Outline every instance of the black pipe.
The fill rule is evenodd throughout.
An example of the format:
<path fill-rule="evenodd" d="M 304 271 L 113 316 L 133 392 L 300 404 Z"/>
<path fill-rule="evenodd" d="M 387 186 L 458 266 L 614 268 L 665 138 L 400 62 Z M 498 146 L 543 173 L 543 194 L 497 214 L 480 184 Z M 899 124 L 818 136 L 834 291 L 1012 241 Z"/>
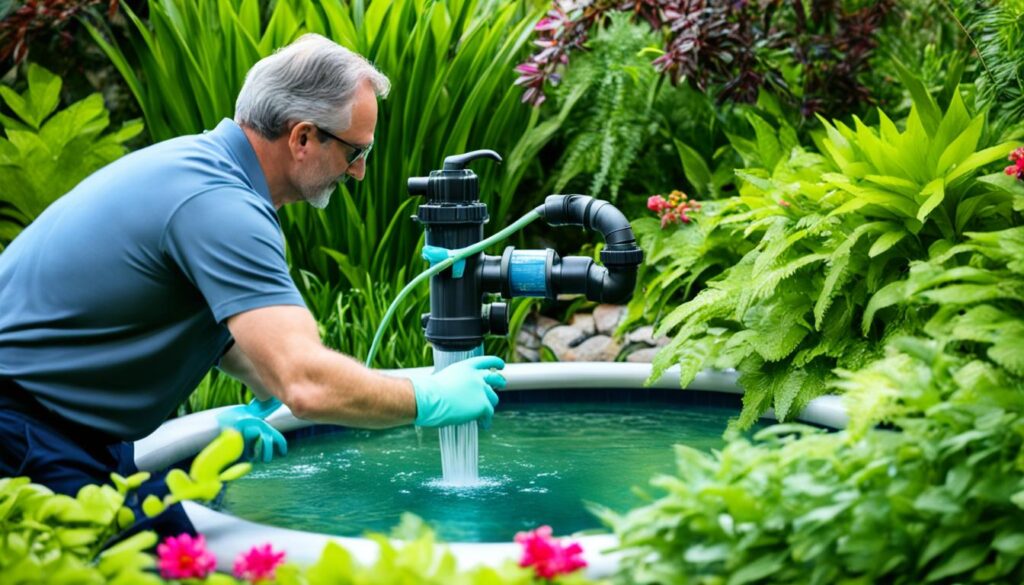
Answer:
<path fill-rule="evenodd" d="M 584 257 L 566 257 L 552 266 L 549 280 L 553 293 L 584 293 L 588 299 L 600 302 L 619 303 L 628 301 L 635 287 L 637 267 L 643 261 L 643 252 L 636 244 L 634 235 L 628 220 L 618 209 L 608 202 L 584 195 L 549 195 L 544 204 L 534 209 L 552 226 L 574 225 L 602 233 L 606 244 L 600 255 L 603 266 L 596 265 L 592 259 Z"/>

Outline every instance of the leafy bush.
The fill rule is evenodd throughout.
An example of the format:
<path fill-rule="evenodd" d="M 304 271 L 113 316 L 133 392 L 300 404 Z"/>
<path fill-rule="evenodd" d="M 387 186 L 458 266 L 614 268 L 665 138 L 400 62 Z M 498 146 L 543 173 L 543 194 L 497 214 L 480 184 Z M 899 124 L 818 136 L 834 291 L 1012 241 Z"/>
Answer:
<path fill-rule="evenodd" d="M 908 338 L 892 344 L 889 355 L 857 372 L 845 372 L 838 384 L 846 389 L 852 419 L 850 430 L 831 434 L 803 425 L 775 425 L 756 434 L 754 442 L 735 437 L 721 453 L 707 454 L 677 446 L 678 475 L 655 478 L 652 483 L 665 495 L 621 517 L 606 511 L 601 514 L 612 524 L 623 545 L 622 581 L 634 584 L 709 582 L 821 583 L 1020 582 L 1024 576 L 1024 464 L 1019 455 L 1024 447 L 1024 384 L 1021 379 L 979 360 L 942 352 L 943 342 Z M 871 430 L 872 424 L 887 419 L 894 430 Z"/>
<path fill-rule="evenodd" d="M 0 184 L 5 185 L 4 197 L 0 205 L 0 250 L 49 205 L 93 172 L 128 152 L 124 143 L 141 132 L 142 124 L 138 121 L 127 122 L 113 133 L 103 134 L 109 125 L 109 114 L 99 94 L 94 94 L 57 112 L 62 80 L 40 66 L 30 64 L 27 69 L 28 88 L 20 94 L 6 86 L 0 86 L 0 96 L 16 117 L 0 116 L 7 139 L 0 139 Z"/>
<path fill-rule="evenodd" d="M 974 177 L 982 167 L 1006 156 L 1013 146 L 1009 143 L 978 149 L 986 128 L 984 113 L 971 117 L 957 92 L 944 115 L 921 85 L 910 84 L 916 103 L 901 130 L 880 111 L 880 125 L 874 129 L 856 118 L 854 127 L 823 121 L 827 133 L 817 139 L 819 154 L 797 147 L 794 132 L 783 127 L 778 131 L 752 114 L 755 140 L 733 138 L 734 146 L 751 166 L 736 173 L 742 180 L 740 207 L 731 207 L 732 217 L 719 222 L 719 229 L 742 230 L 754 247 L 736 264 L 708 282 L 694 299 L 677 307 L 660 322 L 658 335 L 675 331 L 673 341 L 656 356 L 653 379 L 672 364 L 680 363 L 684 387 L 704 364 L 738 367 L 746 391 L 739 426 L 747 426 L 771 406 L 782 419 L 797 411 L 808 400 L 824 392 L 834 367 L 856 369 L 875 356 L 886 339 L 920 331 L 913 312 L 887 316 L 884 326 L 860 329 L 861 316 L 872 295 L 900 276 L 912 259 L 926 259 L 932 247 L 959 244 L 966 230 L 1010 227 L 1016 219 L 1005 194 Z"/>
<path fill-rule="evenodd" d="M 684 447 L 677 448 L 678 475 L 656 478 L 652 483 L 665 495 L 623 516 L 600 511 L 620 536 L 625 553 L 621 578 L 628 583 L 748 582 L 799 583 L 872 582 L 898 583 L 971 582 L 1017 583 L 1024 577 L 1024 337 L 1024 226 L 964 233 L 961 244 L 937 239 L 924 260 L 914 262 L 870 298 L 862 318 L 867 325 L 884 312 L 897 330 L 913 321 L 925 337 L 894 337 L 887 346 L 887 354 L 859 368 L 842 370 L 831 385 L 839 391 L 850 420 L 846 430 L 834 433 L 795 424 L 776 425 L 757 434 L 753 443 L 736 434 L 723 452 L 709 455 Z M 1000 212 L 1024 210 L 1024 184 L 1004 174 L 983 176 L 974 187 L 988 199 L 973 223 L 999 223 Z"/>
<path fill-rule="evenodd" d="M 600 30 L 589 44 L 591 50 L 577 58 L 567 74 L 559 102 L 586 94 L 588 98 L 585 104 L 577 107 L 561 133 L 568 144 L 561 157 L 552 192 L 561 193 L 572 180 L 582 174 L 590 177 L 589 187 L 583 192 L 615 202 L 621 185 L 643 146 L 652 136 L 657 126 L 651 122 L 652 106 L 658 90 L 656 73 L 640 52 L 652 43 L 654 36 L 646 25 L 632 24 L 628 14 L 612 14 L 609 26 Z"/>
<path fill-rule="evenodd" d="M 602 24 L 607 15 L 617 10 L 632 14 L 657 31 L 664 31 L 664 51 L 651 64 L 675 84 L 684 80 L 722 100 L 753 104 L 763 87 L 795 104 L 805 114 L 824 110 L 838 115 L 860 107 L 871 95 L 861 78 L 869 68 L 876 42 L 875 35 L 894 3 L 888 0 L 873 3 L 818 1 L 807 3 L 750 3 L 613 1 L 599 0 L 586 2 L 554 2 L 548 16 L 537 26 L 539 51 L 518 68 L 522 76 L 516 82 L 527 88 L 522 100 L 538 105 L 545 100 L 544 87 L 547 81 L 557 82 L 571 52 L 583 48 L 592 29 Z"/>

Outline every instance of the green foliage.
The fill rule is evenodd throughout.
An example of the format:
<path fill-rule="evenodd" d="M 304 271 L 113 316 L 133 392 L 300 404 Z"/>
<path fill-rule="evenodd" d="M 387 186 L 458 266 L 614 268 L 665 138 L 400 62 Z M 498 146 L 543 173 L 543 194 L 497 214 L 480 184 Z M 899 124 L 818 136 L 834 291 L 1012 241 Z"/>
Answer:
<path fill-rule="evenodd" d="M 996 134 L 1009 138 L 1019 138 L 1024 135 L 1024 55 L 1020 50 L 1020 39 L 1024 37 L 1024 4 L 1018 0 L 971 2 L 960 0 L 950 0 L 946 7 L 978 53 L 972 75 L 978 91 L 978 107 L 992 109 L 993 130 Z"/>
<path fill-rule="evenodd" d="M 302 288 L 306 294 L 308 305 L 319 323 L 321 337 L 325 345 L 362 361 L 366 359 L 375 334 L 389 306 L 399 291 L 387 283 L 374 284 L 367 275 L 353 288 L 345 290 L 333 290 L 311 273 L 302 272 Z M 427 366 L 433 362 L 430 347 L 423 336 L 420 316 L 429 311 L 429 290 L 425 285 L 414 290 L 398 308 L 385 333 L 386 342 L 382 343 L 374 359 L 373 367 L 394 368 Z"/>
<path fill-rule="evenodd" d="M 248 402 L 252 397 L 251 392 L 239 381 L 224 372 L 214 369 L 207 373 L 190 396 L 179 408 L 178 414 L 182 416 L 192 413 L 228 405 L 242 404 Z"/>
<path fill-rule="evenodd" d="M 0 478 L 0 532 L 4 537 L 0 544 L 0 571 L 6 584 L 68 583 L 97 584 L 146 584 L 163 582 L 148 570 L 156 566 L 153 557 L 145 552 L 157 543 L 157 535 L 146 530 L 103 550 L 111 538 L 132 525 L 135 520 L 134 512 L 124 504 L 151 474 L 140 472 L 126 478 L 115 473 L 111 474 L 112 485 L 89 485 L 82 488 L 75 497 L 54 493 L 46 487 L 31 483 L 28 477 Z M 220 490 L 223 482 L 234 480 L 248 472 L 249 463 L 230 465 L 242 455 L 243 441 L 238 431 L 225 431 L 196 457 L 188 474 L 179 469 L 173 470 L 167 479 L 171 493 L 162 500 L 150 495 L 143 506 L 144 513 L 151 517 L 160 514 L 166 506 L 185 500 L 212 500 Z"/>
<path fill-rule="evenodd" d="M 657 126 L 651 122 L 651 110 L 660 86 L 657 75 L 644 51 L 656 43 L 657 39 L 647 24 L 631 22 L 631 14 L 617 12 L 610 15 L 608 24 L 587 44 L 590 51 L 575 58 L 567 74 L 560 98 L 572 97 L 581 92 L 587 94 L 586 107 L 578 107 L 562 134 L 569 142 L 562 156 L 555 179 L 554 192 L 561 192 L 576 178 L 584 175 L 590 177 L 589 187 L 583 192 L 616 202 L 621 185 L 645 143 L 651 138 Z"/>
<path fill-rule="evenodd" d="M 838 384 L 847 391 L 852 418 L 849 430 L 832 433 L 797 424 L 776 425 L 758 433 L 753 442 L 736 436 L 721 453 L 706 454 L 687 447 L 677 447 L 677 474 L 652 480 L 663 496 L 625 515 L 601 512 L 620 538 L 624 551 L 621 580 L 632 584 L 709 582 L 722 583 L 831 583 L 1020 582 L 1024 577 L 1024 484 L 1024 381 L 988 363 L 942 351 L 942 342 L 907 338 L 892 344 L 889 355 L 856 372 L 844 372 Z M 871 429 L 881 420 L 893 424 L 894 430 Z"/>
<path fill-rule="evenodd" d="M 4 185 L 4 196 L 0 206 L 0 251 L 48 206 L 93 172 L 127 153 L 124 143 L 141 132 L 142 124 L 138 121 L 127 122 L 115 132 L 103 134 L 111 122 L 102 98 L 98 92 L 57 112 L 62 80 L 43 68 L 31 63 L 27 69 L 27 89 L 19 94 L 9 87 L 0 85 L 0 96 L 15 116 L 0 115 L 7 139 L 0 139 L 0 184 Z"/>
<path fill-rule="evenodd" d="M 817 137 L 819 155 L 795 145 L 795 134 L 783 127 L 776 131 L 758 116 L 749 116 L 756 138 L 730 137 L 749 167 L 739 171 L 742 207 L 716 227 L 735 233 L 740 226 L 752 246 L 739 262 L 707 281 L 706 288 L 662 318 L 656 335 L 674 332 L 674 340 L 656 357 L 653 380 L 675 362 L 694 374 L 692 346 L 705 347 L 707 365 L 738 368 L 746 381 L 765 384 L 745 402 L 740 424 L 750 423 L 768 407 L 793 415 L 808 400 L 825 391 L 833 367 L 857 369 L 875 354 L 889 337 L 920 331 L 919 314 L 902 310 L 887 314 L 884 325 L 860 330 L 860 318 L 871 297 L 903 274 L 911 260 L 928 258 L 930 249 L 953 246 L 964 239 L 965 230 L 1007 228 L 1016 220 L 1012 195 L 988 181 L 976 180 L 979 169 L 1008 155 L 1013 143 L 984 147 L 985 115 L 970 116 L 958 92 L 943 113 L 921 84 L 906 79 L 916 102 L 901 129 L 880 111 L 878 127 L 870 127 L 854 116 L 854 126 L 822 120 L 826 133 Z M 719 238 L 730 252 L 738 247 L 732 239 Z M 680 381 L 684 386 L 692 380 L 688 374 Z"/>

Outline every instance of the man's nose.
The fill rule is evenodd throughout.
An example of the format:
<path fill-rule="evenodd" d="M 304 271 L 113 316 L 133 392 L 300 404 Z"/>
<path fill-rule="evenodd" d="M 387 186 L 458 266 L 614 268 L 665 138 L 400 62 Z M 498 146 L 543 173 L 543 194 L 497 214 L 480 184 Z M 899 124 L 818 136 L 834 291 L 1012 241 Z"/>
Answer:
<path fill-rule="evenodd" d="M 362 181 L 365 175 L 365 158 L 361 158 L 349 166 L 345 173 L 354 178 L 358 181 Z"/>

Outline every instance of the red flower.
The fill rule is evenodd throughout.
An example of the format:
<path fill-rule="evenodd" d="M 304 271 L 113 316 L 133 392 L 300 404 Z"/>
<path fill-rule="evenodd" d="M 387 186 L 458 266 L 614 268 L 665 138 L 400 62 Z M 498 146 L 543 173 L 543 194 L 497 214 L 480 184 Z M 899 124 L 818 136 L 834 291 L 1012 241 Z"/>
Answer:
<path fill-rule="evenodd" d="M 586 566 L 586 561 L 582 559 L 582 548 L 577 542 L 564 547 L 558 540 L 551 537 L 552 531 L 551 527 L 546 525 L 529 532 L 519 532 L 514 539 L 523 546 L 523 553 L 520 563 L 521 567 L 533 567 L 537 576 L 544 579 L 550 579 L 560 574 L 567 574 Z"/>
<path fill-rule="evenodd" d="M 1015 176 L 1019 181 L 1024 181 L 1024 147 L 1019 147 L 1012 152 L 1008 158 L 1011 161 L 1015 163 L 1015 164 L 1008 166 L 1004 169 L 1004 173 L 1010 176 Z"/>
<path fill-rule="evenodd" d="M 260 546 L 254 546 L 247 552 L 239 554 L 235 559 L 233 573 L 236 578 L 256 583 L 266 580 L 271 581 L 275 579 L 275 569 L 282 563 L 286 552 L 275 552 L 269 543 Z"/>
<path fill-rule="evenodd" d="M 194 578 L 203 579 L 215 568 L 216 560 L 213 554 L 206 550 L 204 535 L 199 535 L 194 539 L 188 534 L 183 533 L 177 537 L 168 537 L 157 547 L 158 561 L 158 567 L 163 578 L 168 579 L 183 579 Z"/>

